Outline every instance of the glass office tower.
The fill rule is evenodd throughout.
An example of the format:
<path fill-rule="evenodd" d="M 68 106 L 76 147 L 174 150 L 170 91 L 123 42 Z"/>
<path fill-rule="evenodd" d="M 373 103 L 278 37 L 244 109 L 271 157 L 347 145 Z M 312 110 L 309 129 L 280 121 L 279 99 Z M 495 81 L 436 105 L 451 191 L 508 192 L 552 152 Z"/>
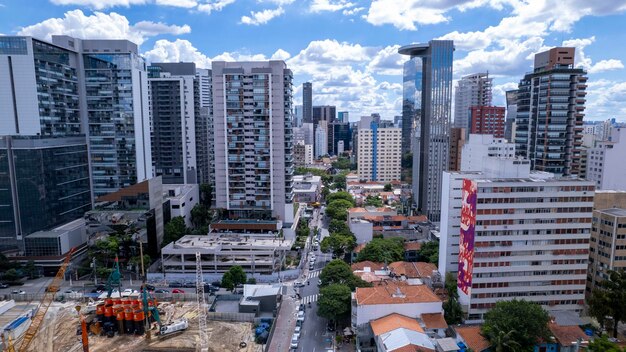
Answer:
<path fill-rule="evenodd" d="M 409 45 L 399 48 L 399 53 L 411 56 L 404 66 L 405 71 L 403 79 L 404 90 L 403 105 L 403 152 L 409 145 L 413 153 L 413 163 L 412 178 L 414 203 L 418 212 L 427 216 L 432 221 L 439 222 L 441 206 L 441 191 L 442 173 L 447 170 L 449 154 L 449 133 L 451 117 L 453 45 L 453 41 L 445 40 L 434 40 L 426 44 L 417 44 Z M 410 134 L 410 144 L 406 137 Z"/>

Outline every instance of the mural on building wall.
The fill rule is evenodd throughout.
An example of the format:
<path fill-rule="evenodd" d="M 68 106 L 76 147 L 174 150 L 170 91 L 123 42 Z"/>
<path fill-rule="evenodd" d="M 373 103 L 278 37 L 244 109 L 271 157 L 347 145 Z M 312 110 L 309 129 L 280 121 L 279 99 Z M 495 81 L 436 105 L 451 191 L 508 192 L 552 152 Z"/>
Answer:
<path fill-rule="evenodd" d="M 458 279 L 457 283 L 460 290 L 468 296 L 471 290 L 472 280 L 474 253 L 474 244 L 476 216 L 477 185 L 475 181 L 464 179 L 462 189 L 462 201 L 460 231 L 459 254 L 458 275 Z"/>

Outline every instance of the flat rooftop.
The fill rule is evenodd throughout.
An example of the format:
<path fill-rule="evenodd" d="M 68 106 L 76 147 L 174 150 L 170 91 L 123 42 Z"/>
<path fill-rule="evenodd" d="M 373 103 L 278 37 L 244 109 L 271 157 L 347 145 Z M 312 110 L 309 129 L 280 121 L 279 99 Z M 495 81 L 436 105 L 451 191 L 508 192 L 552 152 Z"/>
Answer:
<path fill-rule="evenodd" d="M 612 208 L 610 209 L 598 210 L 599 212 L 612 215 L 618 217 L 626 217 L 626 209 L 618 208 Z"/>
<path fill-rule="evenodd" d="M 283 247 L 290 248 L 293 240 L 258 237 L 242 234 L 210 234 L 208 235 L 187 235 L 174 242 L 172 247 L 175 249 L 192 249 L 196 248 L 211 249 L 219 249 L 223 247 L 228 247 L 234 249 L 240 248 L 242 249 L 256 247 L 270 247 L 268 248 Z"/>

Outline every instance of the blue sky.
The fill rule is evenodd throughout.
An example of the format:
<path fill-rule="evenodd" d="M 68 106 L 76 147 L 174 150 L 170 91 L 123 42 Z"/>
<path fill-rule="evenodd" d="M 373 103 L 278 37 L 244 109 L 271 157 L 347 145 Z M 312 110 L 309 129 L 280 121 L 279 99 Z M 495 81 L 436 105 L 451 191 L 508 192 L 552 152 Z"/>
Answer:
<path fill-rule="evenodd" d="M 626 1 L 556 0 L 238 0 L 40 0 L 31 1 L 0 0 L 0 33 L 6 35 L 30 35 L 46 39 L 53 34 L 66 34 L 84 38 L 125 38 L 135 41 L 148 61 L 194 61 L 201 67 L 210 67 L 211 60 L 242 60 L 283 59 L 295 73 L 295 104 L 301 104 L 301 82 L 312 81 L 314 85 L 314 104 L 331 104 L 351 113 L 351 119 L 376 112 L 387 118 L 400 114 L 402 56 L 397 54 L 397 46 L 439 38 L 454 39 L 456 45 L 454 69 L 455 77 L 488 70 L 494 78 L 494 104 L 504 104 L 503 92 L 514 87 L 524 73 L 531 70 L 533 53 L 559 45 L 576 46 L 577 64 L 589 70 L 587 120 L 626 119 L 626 29 Z"/>

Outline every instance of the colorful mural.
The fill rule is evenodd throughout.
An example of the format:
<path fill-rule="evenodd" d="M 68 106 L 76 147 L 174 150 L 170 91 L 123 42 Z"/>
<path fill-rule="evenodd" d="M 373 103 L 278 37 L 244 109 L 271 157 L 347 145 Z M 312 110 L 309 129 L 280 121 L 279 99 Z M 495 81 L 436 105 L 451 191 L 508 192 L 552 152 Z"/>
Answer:
<path fill-rule="evenodd" d="M 462 201 L 460 229 L 459 250 L 458 279 L 457 284 L 459 289 L 467 295 L 470 295 L 472 280 L 474 253 L 474 242 L 476 218 L 477 189 L 477 185 L 475 181 L 464 179 L 462 189 Z"/>

